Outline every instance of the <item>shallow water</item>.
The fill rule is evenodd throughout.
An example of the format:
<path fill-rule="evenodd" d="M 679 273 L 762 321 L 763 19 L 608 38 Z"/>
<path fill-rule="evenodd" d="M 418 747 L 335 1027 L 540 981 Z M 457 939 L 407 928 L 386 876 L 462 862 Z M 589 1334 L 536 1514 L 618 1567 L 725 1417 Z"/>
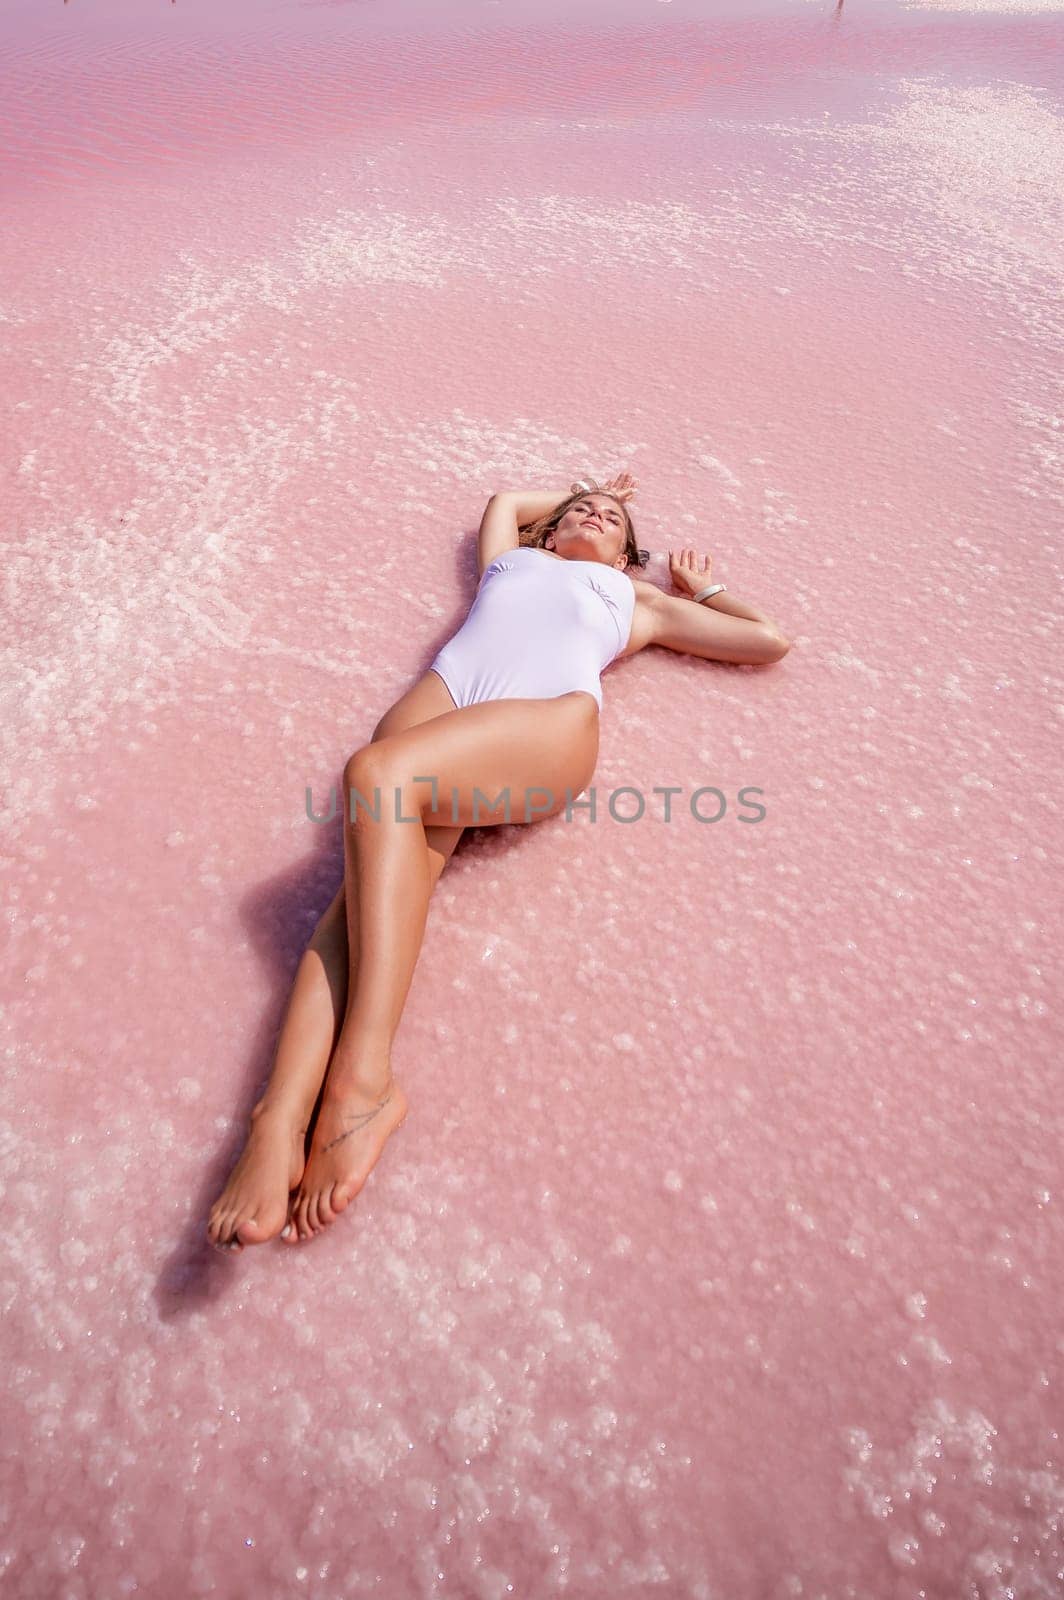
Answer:
<path fill-rule="evenodd" d="M 6 959 L 4 1038 L 5 1579 L 12 1596 L 243 1595 L 695 1596 L 695 1600 L 1038 1600 L 1061 1593 L 1061 1202 L 1059 801 L 1062 263 L 1061 11 L 1056 6 L 642 3 L 154 5 L 14 3 L 0 80 L 0 166 L 7 198 L 0 308 L 6 434 L 3 717 Z M 474 589 L 474 529 L 491 490 L 633 470 L 639 543 L 712 553 L 715 577 L 774 616 L 795 644 L 778 666 L 741 669 L 652 649 L 606 672 L 596 816 L 468 832 L 439 886 L 394 1057 L 412 1113 L 349 1213 L 318 1240 L 221 1259 L 203 1245 L 205 1217 L 238 1151 L 305 940 L 341 878 L 341 837 L 305 814 L 460 622 Z M 698 788 L 724 794 L 719 822 L 692 814 Z M 743 788 L 759 789 L 763 821 L 740 821 Z"/>

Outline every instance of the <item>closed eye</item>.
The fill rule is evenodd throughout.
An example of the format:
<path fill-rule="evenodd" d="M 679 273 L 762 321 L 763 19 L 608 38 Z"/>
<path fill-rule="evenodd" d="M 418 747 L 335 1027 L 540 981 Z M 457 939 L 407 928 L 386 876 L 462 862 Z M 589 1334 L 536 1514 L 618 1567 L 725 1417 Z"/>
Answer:
<path fill-rule="evenodd" d="M 579 504 L 575 509 L 586 509 L 593 512 L 595 508 L 591 507 L 588 503 L 584 502 Z M 616 512 L 610 511 L 608 514 L 613 521 L 619 524 L 621 519 Z"/>

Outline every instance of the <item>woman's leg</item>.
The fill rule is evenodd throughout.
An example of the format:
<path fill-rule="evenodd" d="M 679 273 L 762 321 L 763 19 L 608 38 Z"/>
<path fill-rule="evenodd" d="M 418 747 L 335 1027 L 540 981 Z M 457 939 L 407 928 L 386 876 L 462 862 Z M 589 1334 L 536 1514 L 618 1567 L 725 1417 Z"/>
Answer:
<path fill-rule="evenodd" d="M 442 825 L 486 825 L 533 820 L 556 813 L 583 791 L 592 776 L 598 749 L 598 711 L 592 695 L 578 691 L 555 699 L 490 701 L 457 710 L 362 748 L 345 766 L 345 881 L 358 886 L 347 902 L 349 942 L 361 955 L 351 970 L 345 1021 L 333 1055 L 308 1164 L 292 1209 L 291 1239 L 307 1237 L 335 1218 L 364 1183 L 388 1136 L 405 1119 L 406 1097 L 391 1075 L 390 1052 L 422 941 L 432 887 L 424 846 L 427 827 Z M 351 800 L 353 790 L 371 806 L 380 790 L 379 820 Z"/>
<path fill-rule="evenodd" d="M 234 1249 L 275 1236 L 286 1221 L 289 1194 L 303 1176 L 306 1133 L 346 1011 L 349 974 L 356 961 L 349 944 L 346 882 L 342 885 L 319 922 L 299 964 L 276 1050 L 274 1066 L 265 1091 L 251 1113 L 251 1128 L 245 1149 L 210 1214 L 207 1232 L 211 1242 Z M 434 673 L 428 673 L 384 715 L 370 741 L 375 742 L 454 708 L 449 694 Z M 434 887 L 464 830 L 462 826 L 438 826 L 424 829 L 430 886 Z"/>

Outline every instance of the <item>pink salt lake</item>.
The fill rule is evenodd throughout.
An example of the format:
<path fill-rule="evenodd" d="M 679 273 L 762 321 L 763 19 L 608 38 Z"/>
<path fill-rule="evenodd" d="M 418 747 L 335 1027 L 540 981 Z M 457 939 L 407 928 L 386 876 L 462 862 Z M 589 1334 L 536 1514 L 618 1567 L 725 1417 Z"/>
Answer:
<path fill-rule="evenodd" d="M 20 1600 L 216 1596 L 690 1597 L 694 1600 L 1036 1600 L 1061 1594 L 1062 1426 L 1060 1011 L 1062 362 L 1062 13 L 1055 5 L 555 0 L 425 5 L 8 0 L 2 84 L 4 513 L 4 1288 L 4 1593 Z M 316 1241 L 220 1258 L 204 1242 L 205 1217 L 237 1154 L 303 944 L 341 877 L 340 826 L 312 824 L 347 758 L 460 622 L 475 588 L 473 534 L 488 493 L 629 467 L 641 481 L 633 515 L 644 547 L 697 546 L 731 590 L 768 610 L 795 643 L 778 666 L 739 669 L 652 649 L 606 672 L 596 815 L 468 832 L 439 886 L 394 1057 L 412 1112 L 349 1213 Z"/>

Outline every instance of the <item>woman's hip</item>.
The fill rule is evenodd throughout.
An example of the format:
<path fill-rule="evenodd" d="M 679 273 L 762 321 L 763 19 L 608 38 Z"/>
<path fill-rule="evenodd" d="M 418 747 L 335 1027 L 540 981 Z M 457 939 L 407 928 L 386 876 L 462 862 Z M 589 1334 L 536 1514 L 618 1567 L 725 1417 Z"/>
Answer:
<path fill-rule="evenodd" d="M 536 820 L 560 811 L 586 788 L 592 778 L 599 748 L 599 712 L 596 698 L 586 690 L 575 690 L 551 698 L 510 698 L 484 701 L 458 708 L 366 746 L 350 759 L 348 778 L 364 795 L 366 782 L 384 791 L 394 789 L 408 811 L 414 803 L 424 824 L 476 826 Z M 391 815 L 392 798 L 389 792 L 387 815 Z"/>

